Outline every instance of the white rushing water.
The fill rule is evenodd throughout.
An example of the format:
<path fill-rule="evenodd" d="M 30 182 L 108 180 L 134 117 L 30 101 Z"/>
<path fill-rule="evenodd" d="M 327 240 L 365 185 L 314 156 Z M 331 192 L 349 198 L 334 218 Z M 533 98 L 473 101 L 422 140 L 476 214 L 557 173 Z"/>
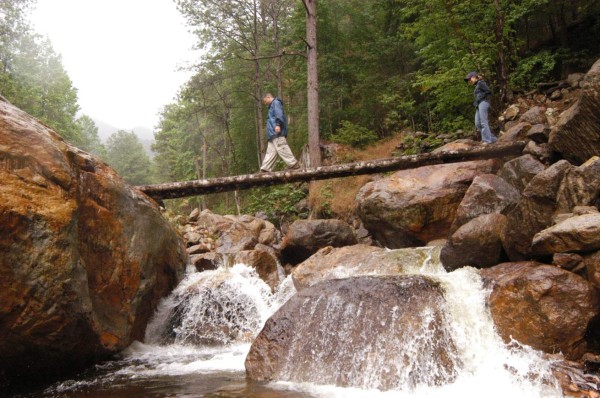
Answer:
<path fill-rule="evenodd" d="M 252 268 L 237 263 L 232 267 L 198 273 L 191 270 L 170 297 L 162 302 L 147 330 L 145 343 L 136 342 L 123 353 L 122 360 L 112 364 L 101 376 L 81 381 L 69 381 L 53 387 L 51 395 L 93 386 L 123 383 L 133 383 L 137 380 L 161 379 L 200 380 L 204 377 L 229 375 L 233 384 L 245 383 L 244 362 L 252 341 L 272 314 L 296 292 L 289 276 L 281 285 L 280 289 L 273 294 Z M 268 393 L 251 395 L 257 397 L 399 397 L 445 397 L 551 398 L 563 396 L 550 372 L 550 364 L 536 351 L 516 344 L 506 345 L 496 333 L 489 312 L 486 308 L 486 294 L 476 270 L 466 267 L 447 274 L 436 259 L 432 248 L 428 260 L 407 272 L 427 275 L 440 281 L 445 290 L 450 328 L 463 364 L 455 382 L 442 386 L 418 386 L 408 391 L 378 391 L 301 383 L 273 382 L 266 386 Z M 224 393 L 220 395 L 204 395 L 199 385 L 187 389 L 198 392 L 194 394 L 174 392 L 186 390 L 180 386 L 162 396 L 198 396 L 243 397 L 245 393 Z"/>

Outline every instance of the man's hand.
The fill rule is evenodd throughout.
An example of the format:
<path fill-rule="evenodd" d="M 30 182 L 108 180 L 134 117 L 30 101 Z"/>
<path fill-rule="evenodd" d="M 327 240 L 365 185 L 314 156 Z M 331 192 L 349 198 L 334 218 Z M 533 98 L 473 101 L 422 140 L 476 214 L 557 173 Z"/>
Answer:
<path fill-rule="evenodd" d="M 278 135 L 281 131 L 281 127 L 278 125 L 276 125 L 274 131 L 275 129 L 275 131 Z"/>

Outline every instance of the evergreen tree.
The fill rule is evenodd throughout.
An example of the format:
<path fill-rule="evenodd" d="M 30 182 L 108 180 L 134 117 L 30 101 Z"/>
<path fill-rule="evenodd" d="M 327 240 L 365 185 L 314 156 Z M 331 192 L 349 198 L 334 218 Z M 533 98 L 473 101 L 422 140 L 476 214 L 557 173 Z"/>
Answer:
<path fill-rule="evenodd" d="M 81 132 L 82 141 L 80 147 L 82 149 L 86 151 L 94 154 L 98 156 L 103 159 L 106 159 L 107 155 L 106 149 L 102 143 L 99 137 L 98 132 L 98 128 L 95 123 L 88 115 L 83 115 L 77 119 L 77 125 Z"/>
<path fill-rule="evenodd" d="M 151 162 L 140 141 L 133 131 L 119 130 L 108 138 L 106 145 L 107 149 L 107 163 L 111 165 L 127 182 L 133 185 L 141 185 L 151 183 Z"/>

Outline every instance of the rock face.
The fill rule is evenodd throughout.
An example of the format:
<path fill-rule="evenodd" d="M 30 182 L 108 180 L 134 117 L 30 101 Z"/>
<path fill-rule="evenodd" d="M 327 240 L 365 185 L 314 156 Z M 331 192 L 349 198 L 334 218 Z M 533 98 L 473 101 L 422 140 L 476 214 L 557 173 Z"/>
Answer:
<path fill-rule="evenodd" d="M 554 164 L 531 179 L 524 191 L 517 206 L 507 214 L 508 230 L 503 246 L 510 260 L 517 261 L 528 259 L 531 254 L 531 242 L 536 233 L 552 225 L 552 219 L 558 207 L 557 197 L 563 177 L 573 168 L 567 161 L 563 160 Z"/>
<path fill-rule="evenodd" d="M 491 285 L 492 292 L 489 298 L 490 309 L 498 331 L 505 341 L 509 342 L 511 338 L 545 352 L 552 353 L 562 352 L 568 358 L 579 358 L 587 348 L 584 338 L 590 321 L 598 314 L 599 308 L 598 294 L 594 287 L 580 276 L 556 267 L 533 262 L 523 262 L 521 263 L 504 263 L 480 272 L 487 284 Z"/>
<path fill-rule="evenodd" d="M 463 225 L 451 235 L 441 252 L 440 258 L 445 268 L 449 271 L 468 265 L 480 268 L 488 267 L 499 263 L 503 254 L 502 242 L 505 238 L 507 221 L 504 215 L 495 213 L 491 213 L 476 218 Z"/>
<path fill-rule="evenodd" d="M 600 59 L 592 67 L 583 80 L 580 98 L 571 108 L 562 114 L 557 124 L 551 131 L 549 142 L 552 148 L 573 164 L 581 164 L 593 156 L 600 156 L 600 114 L 598 110 L 600 106 Z"/>
<path fill-rule="evenodd" d="M 415 246 L 421 246 L 430 241 L 447 237 L 458 207 L 466 191 L 473 180 L 477 175 L 494 173 L 497 169 L 497 163 L 492 160 L 429 166 L 400 171 L 387 178 L 366 184 L 357 194 L 358 212 L 365 226 L 380 243 L 389 248 L 399 248 Z"/>
<path fill-rule="evenodd" d="M 465 194 L 457 210 L 450 232 L 454 232 L 461 226 L 473 219 L 485 214 L 499 213 L 504 214 L 511 210 L 518 202 L 520 195 L 518 190 L 501 178 L 491 173 L 475 177 L 475 178 Z"/>
<path fill-rule="evenodd" d="M 25 113 L 5 102 L 0 102 L 0 384 L 25 379 L 29 384 L 41 375 L 49 377 L 75 369 L 123 349 L 135 339 L 142 339 L 145 327 L 158 301 L 170 292 L 182 277 L 187 257 L 181 239 L 161 215 L 157 205 L 146 196 L 125 184 L 119 176 L 103 162 L 67 144 L 55 133 Z"/>
<path fill-rule="evenodd" d="M 535 255 L 547 255 L 556 253 L 573 252 L 588 252 L 600 249 L 600 212 L 593 214 L 586 214 L 572 217 L 540 232 L 534 236 L 532 244 L 532 250 Z"/>
<path fill-rule="evenodd" d="M 283 259 L 286 263 L 297 264 L 305 260 L 315 253 L 321 248 L 328 246 L 339 247 L 357 244 L 357 240 L 353 230 L 348 223 L 341 220 L 329 219 L 323 219 L 321 220 L 297 220 L 290 226 L 282 244 L 281 252 Z"/>
<path fill-rule="evenodd" d="M 422 276 L 398 276 L 394 277 L 361 277 L 326 281 L 301 291 L 293 297 L 269 319 L 252 345 L 245 363 L 247 376 L 254 380 L 283 380 L 382 390 L 407 390 L 417 385 L 442 385 L 453 381 L 461 364 L 445 318 L 443 290 L 437 282 Z"/>

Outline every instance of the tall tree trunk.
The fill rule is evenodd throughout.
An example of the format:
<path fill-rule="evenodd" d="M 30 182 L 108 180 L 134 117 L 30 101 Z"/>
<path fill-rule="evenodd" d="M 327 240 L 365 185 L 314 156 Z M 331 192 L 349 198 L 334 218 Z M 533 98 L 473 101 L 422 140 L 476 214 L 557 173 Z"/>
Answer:
<path fill-rule="evenodd" d="M 282 57 L 279 39 L 279 31 L 278 26 L 279 20 L 278 15 L 276 12 L 273 16 L 274 42 L 275 50 L 275 54 L 278 56 L 275 60 L 276 75 L 277 91 L 277 95 L 281 98 L 283 98 L 283 89 L 282 66 Z"/>
<path fill-rule="evenodd" d="M 507 98 L 508 79 L 507 48 L 507 44 L 504 35 L 505 21 L 506 17 L 505 13 L 501 8 L 498 0 L 493 1 L 496 16 L 495 35 L 496 42 L 498 46 L 497 65 L 497 69 L 498 89 L 500 93 L 500 99 L 501 103 L 505 103 Z"/>
<path fill-rule="evenodd" d="M 254 90 L 255 102 L 258 127 L 258 140 L 259 154 L 264 154 L 266 150 L 265 126 L 263 113 L 262 92 L 260 61 L 260 39 L 261 35 L 259 23 L 259 12 L 257 0 L 253 0 L 253 5 L 253 45 L 252 54 L 254 58 Z M 259 165 L 260 165 L 263 155 L 259 155 Z"/>
<path fill-rule="evenodd" d="M 318 83 L 317 54 L 317 0 L 303 0 L 306 11 L 306 33 L 307 55 L 307 83 L 308 91 L 307 95 L 308 121 L 308 139 L 310 159 L 310 167 L 320 167 L 321 161 L 319 127 L 319 106 Z"/>

